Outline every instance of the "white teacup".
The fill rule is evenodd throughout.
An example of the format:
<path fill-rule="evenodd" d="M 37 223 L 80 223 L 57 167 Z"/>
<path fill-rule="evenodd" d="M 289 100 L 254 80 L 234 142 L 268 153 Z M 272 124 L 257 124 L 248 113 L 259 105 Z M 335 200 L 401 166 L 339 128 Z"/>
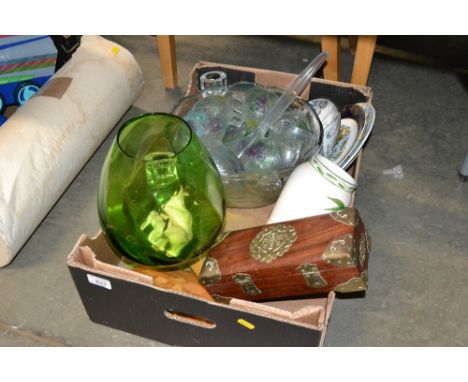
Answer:
<path fill-rule="evenodd" d="M 308 161 L 296 167 L 285 184 L 273 210 L 267 222 L 269 224 L 298 219 L 313 216 L 334 212 L 350 206 L 352 198 L 352 194 L 357 187 L 357 183 L 348 173 L 322 155 L 316 155 Z"/>

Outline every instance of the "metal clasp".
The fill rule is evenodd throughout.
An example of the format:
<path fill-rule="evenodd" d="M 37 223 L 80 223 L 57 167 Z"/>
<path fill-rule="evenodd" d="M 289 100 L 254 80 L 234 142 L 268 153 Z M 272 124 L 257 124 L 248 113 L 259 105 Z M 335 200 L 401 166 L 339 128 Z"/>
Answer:
<path fill-rule="evenodd" d="M 245 294 L 250 296 L 254 296 L 258 295 L 262 293 L 260 289 L 254 284 L 249 274 L 242 273 L 238 273 L 233 276 L 233 280 L 240 286 Z"/>
<path fill-rule="evenodd" d="M 298 267 L 299 272 L 303 275 L 307 283 L 309 288 L 321 288 L 326 287 L 327 283 L 320 273 L 316 264 L 312 264 L 308 263 L 309 264 L 304 264 Z"/>

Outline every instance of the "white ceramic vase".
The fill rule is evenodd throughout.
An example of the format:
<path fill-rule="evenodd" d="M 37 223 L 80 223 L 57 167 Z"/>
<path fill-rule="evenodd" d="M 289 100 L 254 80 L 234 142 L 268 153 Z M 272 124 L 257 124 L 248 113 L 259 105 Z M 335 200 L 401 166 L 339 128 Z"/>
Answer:
<path fill-rule="evenodd" d="M 296 167 L 285 184 L 282 191 L 268 220 L 268 224 L 292 220 L 334 212 L 350 206 L 352 198 L 352 194 L 356 188 L 357 184 L 355 180 L 345 171 L 322 155 L 315 155 L 312 159 Z"/>

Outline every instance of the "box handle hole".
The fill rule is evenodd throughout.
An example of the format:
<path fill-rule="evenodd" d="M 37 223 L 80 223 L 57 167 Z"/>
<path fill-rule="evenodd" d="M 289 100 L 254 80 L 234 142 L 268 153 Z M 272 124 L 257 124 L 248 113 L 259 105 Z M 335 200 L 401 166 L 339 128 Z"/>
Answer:
<path fill-rule="evenodd" d="M 201 327 L 207 329 L 213 329 L 216 327 L 216 323 L 208 319 L 203 317 L 182 312 L 175 311 L 170 309 L 164 310 L 164 315 L 168 318 L 176 321 L 185 323 Z"/>

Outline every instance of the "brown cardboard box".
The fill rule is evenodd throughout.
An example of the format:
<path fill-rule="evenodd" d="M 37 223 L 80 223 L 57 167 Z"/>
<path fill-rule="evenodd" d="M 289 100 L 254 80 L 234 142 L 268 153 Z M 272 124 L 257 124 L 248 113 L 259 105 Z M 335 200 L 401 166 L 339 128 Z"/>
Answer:
<path fill-rule="evenodd" d="M 149 276 L 126 269 L 119 266 L 120 258 L 111 250 L 101 232 L 93 239 L 82 235 L 68 258 L 68 266 L 85 308 L 91 320 L 98 323 L 168 344 L 183 346 L 318 346 L 323 342 L 325 331 L 334 300 L 334 292 L 322 298 L 270 302 L 260 304 L 232 298 L 228 304 L 208 300 L 183 291 L 165 289 L 153 285 L 153 279 Z"/>
<path fill-rule="evenodd" d="M 208 299 L 188 288 L 167 289 L 164 284 L 154 285 L 154 280 L 151 276 L 122 267 L 120 259 L 110 248 L 101 232 L 92 239 L 82 234 L 69 256 L 67 264 L 89 318 L 94 322 L 172 345 L 187 346 L 319 346 L 323 343 L 334 300 L 334 292 L 319 298 L 257 303 L 237 299 L 221 302 Z M 198 62 L 193 69 L 187 94 L 191 95 L 198 91 L 198 77 L 208 70 L 224 70 L 228 76 L 228 84 L 243 80 L 254 81 L 263 85 L 284 88 L 293 80 L 294 74 L 205 62 Z M 372 93 L 370 88 L 323 80 L 314 79 L 311 86 L 307 87 L 301 95 L 305 99 L 324 97 L 331 99 L 339 106 L 359 102 L 371 101 Z M 227 209 L 225 230 L 231 230 L 252 227 L 264 224 L 273 205 L 254 209 Z M 348 172 L 357 179 L 361 158 L 361 154 Z"/>

